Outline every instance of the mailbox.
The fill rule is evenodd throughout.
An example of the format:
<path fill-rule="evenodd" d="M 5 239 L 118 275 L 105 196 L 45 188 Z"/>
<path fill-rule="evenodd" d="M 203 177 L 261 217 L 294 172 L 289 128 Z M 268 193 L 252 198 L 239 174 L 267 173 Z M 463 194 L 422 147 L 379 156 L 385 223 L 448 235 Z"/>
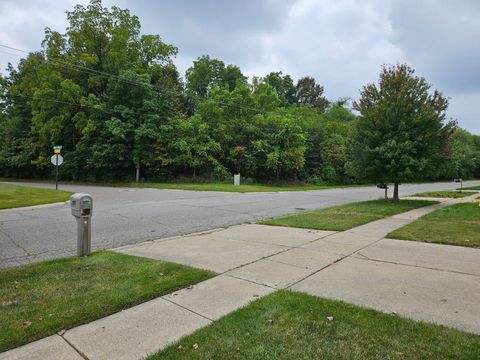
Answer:
<path fill-rule="evenodd" d="M 71 196 L 70 200 L 71 214 L 75 217 L 77 224 L 77 256 L 83 256 L 90 255 L 91 249 L 91 218 L 93 210 L 93 199 L 91 195 L 83 193 L 76 193 Z"/>
<path fill-rule="evenodd" d="M 71 208 L 71 212 L 74 217 L 91 216 L 93 208 L 93 201 L 92 197 L 88 194 L 80 193 L 76 193 L 71 196 L 70 201 Z"/>

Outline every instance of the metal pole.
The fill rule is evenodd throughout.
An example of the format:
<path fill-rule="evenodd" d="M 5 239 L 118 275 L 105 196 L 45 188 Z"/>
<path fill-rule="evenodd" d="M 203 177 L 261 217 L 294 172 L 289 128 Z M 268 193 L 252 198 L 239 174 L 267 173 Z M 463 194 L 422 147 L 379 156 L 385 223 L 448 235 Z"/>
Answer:
<path fill-rule="evenodd" d="M 81 216 L 83 217 L 76 218 L 77 222 L 77 256 L 86 256 L 90 255 L 91 251 L 91 220 L 90 216 Z"/>
<path fill-rule="evenodd" d="M 58 154 L 55 155 L 56 161 L 56 166 L 55 164 L 56 172 L 56 190 L 58 190 Z"/>
<path fill-rule="evenodd" d="M 83 236 L 82 231 L 83 233 L 83 219 L 80 217 L 76 217 L 77 225 L 77 256 L 83 256 L 83 241 L 82 243 Z"/>

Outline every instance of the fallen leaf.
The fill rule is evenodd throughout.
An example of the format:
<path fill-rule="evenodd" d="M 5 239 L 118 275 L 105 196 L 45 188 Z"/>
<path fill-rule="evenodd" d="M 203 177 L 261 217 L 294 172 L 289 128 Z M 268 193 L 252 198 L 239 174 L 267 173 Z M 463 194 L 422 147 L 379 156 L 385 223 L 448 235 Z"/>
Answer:
<path fill-rule="evenodd" d="M 15 300 L 10 300 L 8 301 L 3 301 L 1 304 L 2 307 L 7 307 L 5 306 L 13 305 L 19 303 Z"/>
<path fill-rule="evenodd" d="M 161 273 L 158 275 L 163 276 L 164 276 L 164 273 Z"/>
<path fill-rule="evenodd" d="M 253 294 L 253 297 L 259 297 L 259 295 L 257 294 Z"/>
<path fill-rule="evenodd" d="M 183 347 L 184 346 L 180 345 L 179 344 L 178 349 L 183 349 Z"/>
<path fill-rule="evenodd" d="M 28 321 L 24 321 L 23 324 L 23 326 L 26 328 L 30 327 L 32 323 L 31 322 L 27 320 Z"/>
<path fill-rule="evenodd" d="M 64 329 L 62 329 L 62 330 L 58 332 L 59 337 L 60 336 L 63 336 L 65 334 L 66 330 Z"/>
<path fill-rule="evenodd" d="M 236 351 L 240 351 L 240 348 L 238 347 L 237 346 Z"/>
<path fill-rule="evenodd" d="M 197 350 L 199 347 L 198 343 L 194 343 L 192 347 L 193 347 L 193 349 Z"/>
<path fill-rule="evenodd" d="M 273 322 L 273 321 L 274 320 L 270 319 L 266 321 L 270 324 L 274 323 Z"/>
<path fill-rule="evenodd" d="M 329 321 L 332 321 L 334 319 L 333 316 L 328 316 L 325 318 Z"/>
<path fill-rule="evenodd" d="M 39 316 L 37 319 L 38 321 L 42 321 L 43 320 L 43 316 Z"/>

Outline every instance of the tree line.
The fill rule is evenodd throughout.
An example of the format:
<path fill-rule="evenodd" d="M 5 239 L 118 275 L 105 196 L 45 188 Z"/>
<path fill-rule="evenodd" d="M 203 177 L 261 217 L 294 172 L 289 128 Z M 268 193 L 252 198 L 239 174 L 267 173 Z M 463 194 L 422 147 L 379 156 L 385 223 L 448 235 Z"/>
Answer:
<path fill-rule="evenodd" d="M 159 35 L 142 34 L 140 20 L 126 9 L 104 8 L 100 0 L 92 0 L 87 7 L 79 5 L 67 13 L 68 27 L 65 34 L 46 28 L 41 51 L 29 53 L 15 66 L 9 65 L 6 75 L 0 77 L 0 176 L 20 178 L 49 178 L 53 171 L 49 160 L 53 145 L 62 145 L 65 161 L 61 169 L 62 179 L 89 181 L 131 181 L 137 173 L 149 181 L 194 178 L 223 180 L 236 172 L 257 181 L 299 181 L 317 183 L 348 183 L 370 179 L 381 181 L 408 181 L 480 176 L 480 137 L 458 128 L 444 118 L 448 102 L 439 92 L 432 92 L 428 84 L 404 64 L 382 69 L 378 85 L 368 85 L 362 90 L 360 100 L 351 105 L 348 99 L 329 101 L 323 96 L 324 88 L 312 77 L 306 76 L 295 82 L 290 76 L 279 71 L 260 77 L 247 78 L 238 66 L 205 55 L 198 58 L 186 72 L 183 80 L 173 62 L 178 50 L 174 45 L 164 43 Z M 400 99 L 404 99 L 402 114 L 396 113 Z M 396 89 L 396 99 L 391 98 L 392 89 Z"/>

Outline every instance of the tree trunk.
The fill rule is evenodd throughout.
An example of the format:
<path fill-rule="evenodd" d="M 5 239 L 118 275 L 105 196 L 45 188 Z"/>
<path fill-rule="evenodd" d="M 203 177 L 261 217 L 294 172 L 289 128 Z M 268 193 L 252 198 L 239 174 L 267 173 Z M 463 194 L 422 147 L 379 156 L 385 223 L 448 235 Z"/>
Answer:
<path fill-rule="evenodd" d="M 277 184 L 280 180 L 281 168 L 280 166 L 277 170 L 276 178 L 277 180 Z"/>
<path fill-rule="evenodd" d="M 389 202 L 388 195 L 388 186 L 386 186 L 385 189 L 385 202 Z"/>
<path fill-rule="evenodd" d="M 398 182 L 395 182 L 394 185 L 393 200 L 394 202 L 398 202 L 399 201 L 398 190 L 399 186 Z"/>
<path fill-rule="evenodd" d="M 139 181 L 140 175 L 140 165 L 138 161 L 136 164 L 136 183 L 140 182 Z"/>
<path fill-rule="evenodd" d="M 193 166 L 193 180 L 195 180 L 196 176 L 196 168 L 197 167 Z"/>

